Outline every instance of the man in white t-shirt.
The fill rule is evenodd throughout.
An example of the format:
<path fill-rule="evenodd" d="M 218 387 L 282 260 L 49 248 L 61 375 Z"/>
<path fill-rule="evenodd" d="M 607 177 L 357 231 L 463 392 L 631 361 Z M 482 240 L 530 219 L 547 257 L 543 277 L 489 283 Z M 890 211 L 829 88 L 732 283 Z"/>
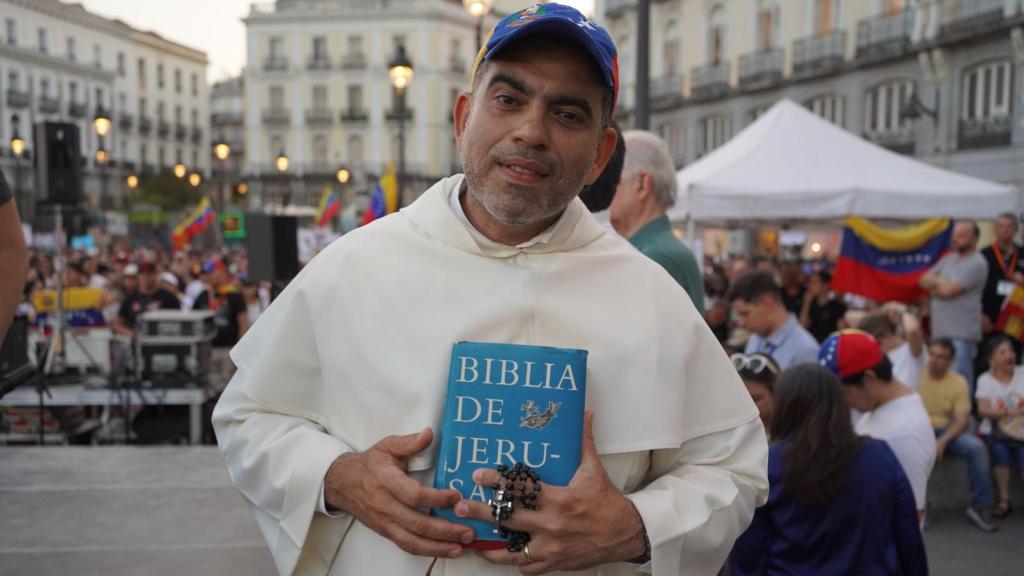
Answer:
<path fill-rule="evenodd" d="M 858 323 L 857 327 L 873 336 L 891 362 L 893 377 L 912 389 L 916 390 L 928 362 L 928 354 L 919 320 L 900 303 L 890 302 L 883 306 L 880 312 L 867 315 Z"/>
<path fill-rule="evenodd" d="M 919 520 L 924 518 L 927 482 L 936 458 L 936 441 L 927 412 L 919 395 L 893 376 L 891 362 L 883 353 L 879 343 L 869 334 L 859 330 L 844 330 L 829 337 L 822 345 L 818 360 L 840 377 L 847 400 L 851 407 L 864 413 L 855 428 L 858 434 L 884 440 L 894 452 L 909 481 L 915 497 Z"/>

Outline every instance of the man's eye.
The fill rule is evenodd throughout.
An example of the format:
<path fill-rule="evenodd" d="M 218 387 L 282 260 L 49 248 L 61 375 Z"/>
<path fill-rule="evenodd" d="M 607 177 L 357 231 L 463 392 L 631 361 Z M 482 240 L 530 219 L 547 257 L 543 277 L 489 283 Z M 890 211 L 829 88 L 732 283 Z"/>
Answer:
<path fill-rule="evenodd" d="M 510 106 L 515 104 L 515 99 L 511 96 L 504 94 L 500 94 L 496 96 L 496 99 L 499 104 L 506 105 Z"/>
<path fill-rule="evenodd" d="M 560 111 L 559 115 L 561 119 L 567 122 L 573 123 L 577 123 L 581 121 L 581 117 L 577 114 L 571 111 Z"/>

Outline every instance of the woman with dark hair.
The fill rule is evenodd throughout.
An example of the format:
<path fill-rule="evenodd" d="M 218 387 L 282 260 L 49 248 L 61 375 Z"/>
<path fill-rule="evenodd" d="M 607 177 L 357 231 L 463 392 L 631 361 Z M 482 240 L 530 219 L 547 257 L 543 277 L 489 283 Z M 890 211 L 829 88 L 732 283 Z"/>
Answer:
<path fill-rule="evenodd" d="M 836 574 L 927 575 L 927 563 L 911 487 L 892 450 L 882 441 L 854 434 L 840 381 L 829 369 L 813 364 L 800 364 L 785 371 L 775 386 L 768 470 L 771 489 L 767 503 L 756 511 L 751 526 L 737 541 L 731 556 L 733 576 L 785 574 Z"/>
<path fill-rule="evenodd" d="M 1000 335 L 993 338 L 986 349 L 986 357 L 990 369 L 978 378 L 976 396 L 979 415 L 984 419 L 979 429 L 989 446 L 998 495 L 998 502 L 991 512 L 994 517 L 1003 518 L 1011 513 L 1009 490 L 1010 468 L 1015 459 L 1018 469 L 1024 471 L 1024 376 L 1024 367 L 1016 365 L 1017 359 L 1012 342 L 1008 337 Z"/>
<path fill-rule="evenodd" d="M 730 357 L 737 371 L 759 411 L 760 417 L 767 433 L 769 431 L 774 406 L 773 399 L 773 388 L 781 372 L 774 359 L 767 355 L 758 353 L 748 355 L 741 353 L 735 353 Z"/>

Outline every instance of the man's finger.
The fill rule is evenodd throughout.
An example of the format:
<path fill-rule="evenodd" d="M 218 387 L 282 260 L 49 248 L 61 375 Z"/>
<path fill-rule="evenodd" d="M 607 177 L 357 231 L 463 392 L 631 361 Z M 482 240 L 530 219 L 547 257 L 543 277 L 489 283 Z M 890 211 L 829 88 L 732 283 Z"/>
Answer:
<path fill-rule="evenodd" d="M 428 448 L 432 440 L 432 430 L 428 427 L 416 434 L 412 434 L 401 436 L 390 436 L 380 441 L 375 447 L 399 459 L 406 459 L 415 455 Z"/>
<path fill-rule="evenodd" d="M 424 512 L 397 504 L 391 514 L 393 522 L 409 533 L 419 537 L 434 541 L 465 544 L 473 541 L 474 533 L 472 529 L 466 526 L 454 523 L 444 519 L 431 516 Z"/>
<path fill-rule="evenodd" d="M 423 485 L 414 479 L 402 473 L 382 475 L 379 480 L 381 484 L 395 499 L 412 508 L 450 508 L 462 498 L 458 491 L 450 489 L 438 489 Z"/>
<path fill-rule="evenodd" d="M 545 517 L 551 514 L 546 515 L 540 510 L 534 511 L 519 507 L 515 507 L 512 514 L 506 519 L 501 522 L 502 526 L 511 530 L 527 532 L 536 535 L 545 529 Z M 454 506 L 453 511 L 457 517 L 484 521 L 496 524 L 490 505 L 474 500 L 463 500 Z"/>
<path fill-rule="evenodd" d="M 490 563 L 498 565 L 523 566 L 530 563 L 523 552 L 510 552 L 505 549 L 499 549 L 497 550 L 487 550 L 477 551 L 478 555 Z"/>
<path fill-rule="evenodd" d="M 454 558 L 461 557 L 464 548 L 459 544 L 428 539 L 417 535 L 399 526 L 392 526 L 383 535 L 393 542 L 406 552 L 411 554 L 429 557 Z"/>

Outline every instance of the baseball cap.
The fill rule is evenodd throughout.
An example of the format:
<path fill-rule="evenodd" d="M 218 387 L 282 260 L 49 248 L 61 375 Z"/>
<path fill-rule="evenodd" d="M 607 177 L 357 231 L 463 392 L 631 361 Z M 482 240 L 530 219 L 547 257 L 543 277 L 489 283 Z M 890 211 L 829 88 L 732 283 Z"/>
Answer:
<path fill-rule="evenodd" d="M 841 378 L 852 376 L 873 368 L 881 362 L 883 355 L 881 348 L 876 339 L 865 331 L 848 329 L 831 334 L 822 344 L 819 351 L 819 363 L 830 370 Z"/>
<path fill-rule="evenodd" d="M 173 273 L 169 272 L 165 272 L 161 274 L 160 279 L 161 281 L 169 284 L 177 288 L 179 284 L 177 277 Z"/>
<path fill-rule="evenodd" d="M 139 272 L 138 266 L 134 263 L 130 263 L 125 265 L 122 272 L 123 276 L 137 276 Z"/>
<path fill-rule="evenodd" d="M 493 58 L 503 49 L 515 41 L 528 35 L 542 32 L 573 40 L 586 50 L 597 64 L 607 87 L 611 89 L 613 96 L 611 113 L 613 114 L 617 100 L 619 83 L 619 74 L 616 46 L 607 31 L 574 8 L 556 3 L 537 4 L 525 9 L 513 12 L 499 21 L 489 33 L 475 60 L 471 77 L 471 86 L 475 81 L 477 71 L 482 61 Z"/>
<path fill-rule="evenodd" d="M 219 259 L 215 258 L 211 258 L 204 261 L 202 267 L 203 273 L 209 273 L 213 271 L 218 269 L 222 270 L 226 270 L 224 263 Z"/>

